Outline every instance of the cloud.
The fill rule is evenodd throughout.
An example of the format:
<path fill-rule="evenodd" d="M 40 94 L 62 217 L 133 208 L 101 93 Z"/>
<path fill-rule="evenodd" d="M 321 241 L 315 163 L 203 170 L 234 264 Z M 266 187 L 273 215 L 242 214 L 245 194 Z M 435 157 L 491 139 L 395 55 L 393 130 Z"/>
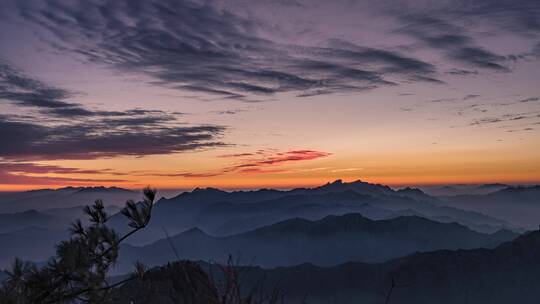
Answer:
<path fill-rule="evenodd" d="M 538 43 L 533 47 L 532 54 L 533 55 L 540 58 L 540 42 Z"/>
<path fill-rule="evenodd" d="M 462 47 L 452 51 L 450 55 L 451 58 L 467 63 L 477 67 L 482 68 L 503 71 L 508 71 L 509 69 L 499 63 L 505 60 L 505 57 L 497 55 L 487 50 L 481 48 L 475 47 Z"/>
<path fill-rule="evenodd" d="M 216 111 L 212 111 L 209 113 L 220 115 L 234 115 L 243 112 L 247 111 L 246 110 L 240 109 L 229 109 L 231 110 Z"/>
<path fill-rule="evenodd" d="M 475 99 L 481 97 L 481 95 L 474 94 L 470 94 L 465 96 L 461 99 L 463 100 L 466 101 L 464 100 L 468 100 Z"/>
<path fill-rule="evenodd" d="M 437 99 L 431 100 L 428 102 L 435 103 L 448 102 L 452 102 L 456 100 L 456 98 L 441 98 Z"/>
<path fill-rule="evenodd" d="M 0 184 L 7 185 L 49 185 L 59 185 L 57 184 L 66 185 L 71 185 L 93 183 L 91 184 L 100 183 L 115 183 L 124 182 L 127 180 L 117 179 L 103 179 L 81 178 L 57 177 L 34 176 L 20 175 L 7 173 L 0 171 Z"/>
<path fill-rule="evenodd" d="M 440 27 L 442 31 L 451 32 L 455 27 L 450 21 L 464 22 L 470 27 L 474 27 L 481 24 L 495 32 L 508 31 L 527 37 L 540 32 L 540 3 L 535 0 L 522 0 L 518 1 L 510 0 L 478 0 L 474 1 L 464 0 L 446 0 L 422 2 L 411 0 L 405 0 L 401 1 L 388 1 L 386 10 L 395 15 L 420 15 L 419 19 L 423 19 L 423 25 Z"/>
<path fill-rule="evenodd" d="M 335 169 L 330 172 L 336 173 L 345 172 L 351 172 L 365 170 L 362 168 L 341 168 L 339 169 Z"/>
<path fill-rule="evenodd" d="M 134 1 L 123 0 L 102 2 L 73 1 L 68 4 L 61 1 L 50 0 L 38 5 L 34 2 L 22 2 L 18 5 L 22 17 L 57 37 L 49 40 L 54 45 L 80 55 L 88 61 L 100 63 L 124 72 L 144 74 L 154 79 L 152 83 L 186 91 L 215 95 L 225 98 L 253 101 L 276 93 L 289 92 L 302 96 L 359 91 L 397 84 L 403 81 L 420 81 L 437 82 L 435 66 L 421 60 L 392 51 L 358 46 L 338 41 L 329 41 L 328 45 L 321 47 L 294 45 L 275 42 L 258 34 L 262 27 L 259 23 L 238 16 L 229 11 L 216 8 L 209 3 L 201 4 L 195 2 L 166 0 Z M 43 34 L 45 39 L 51 35 Z"/>
<path fill-rule="evenodd" d="M 287 173 L 298 172 L 302 170 L 295 169 L 291 170 L 287 169 L 275 168 L 285 164 L 313 160 L 328 157 L 332 155 L 331 153 L 312 150 L 293 150 L 285 152 L 280 152 L 274 149 L 267 149 L 253 152 L 240 153 L 220 155 L 219 158 L 225 158 L 238 159 L 239 161 L 231 165 L 218 170 L 203 172 L 190 172 L 168 173 L 145 173 L 145 175 L 173 177 L 182 177 L 191 178 L 210 177 L 222 175 L 235 172 L 243 174 Z M 320 170 L 324 168 L 318 168 L 314 170 Z M 306 169 L 311 172 L 314 169 Z"/>
<path fill-rule="evenodd" d="M 527 98 L 525 99 L 519 100 L 519 102 L 524 103 L 539 101 L 540 101 L 540 97 L 529 97 L 531 98 Z"/>
<path fill-rule="evenodd" d="M 454 16 L 459 16 L 472 18 L 476 18 L 490 22 L 500 28 L 515 32 L 522 35 L 526 35 L 540 32 L 540 3 L 535 0 L 523 0 L 519 1 L 505 0 L 493 1 L 487 0 L 483 0 L 472 2 L 463 0 L 459 5 L 455 5 L 448 13 Z"/>
<path fill-rule="evenodd" d="M 98 174 L 111 174 L 111 170 L 107 169 L 101 170 L 89 170 L 76 168 L 64 167 L 53 165 L 44 165 L 31 163 L 19 162 L 0 162 L 0 170 L 3 171 L 12 173 L 37 174 Z"/>
<path fill-rule="evenodd" d="M 85 110 L 79 105 L 63 101 L 73 96 L 73 93 L 63 89 L 49 86 L 42 82 L 27 76 L 6 62 L 0 59 L 0 100 L 6 100 L 20 106 L 37 108 L 52 114 L 63 116 L 84 116 L 92 114 L 91 111 Z"/>
<path fill-rule="evenodd" d="M 402 25 L 397 31 L 401 33 L 415 38 L 423 43 L 428 47 L 443 51 L 446 57 L 450 59 L 468 66 L 475 68 L 487 69 L 497 71 L 509 71 L 509 69 L 501 63 L 516 56 L 509 56 L 507 57 L 498 55 L 484 48 L 477 46 L 474 39 L 466 34 L 464 27 L 449 22 L 439 17 L 425 15 L 425 13 L 417 13 L 415 14 L 403 15 L 399 18 Z M 469 73 L 454 69 L 450 74 L 454 74 L 463 76 Z"/>
<path fill-rule="evenodd" d="M 536 39 L 540 31 L 540 2 L 535 0 L 523 0 L 519 1 L 507 0 L 499 0 L 495 1 L 485 0 L 470 1 L 466 0 L 446 0 L 426 2 L 420 2 L 409 0 L 405 0 L 396 2 L 390 2 L 386 9 L 387 14 L 397 19 L 401 24 L 397 32 L 414 37 L 425 46 L 433 49 L 442 51 L 445 56 L 455 62 L 476 69 L 504 72 L 509 72 L 508 62 L 524 59 L 540 54 L 539 44 L 531 50 L 526 47 L 519 53 L 500 55 L 495 50 L 480 46 L 475 38 L 501 36 L 509 33 L 515 37 L 524 39 L 526 46 L 531 39 Z M 477 74 L 477 72 L 466 69 L 452 68 L 447 74 L 462 76 L 469 76 Z"/>
<path fill-rule="evenodd" d="M 63 89 L 49 86 L 42 82 L 27 76 L 4 62 L 0 67 L 0 100 L 6 101 L 16 107 L 30 107 L 36 110 L 35 114 L 30 112 L 24 115 L 0 115 L 0 159 L 25 160 L 92 159 L 105 157 L 126 156 L 141 156 L 191 151 L 226 145 L 218 139 L 225 131 L 226 127 L 214 125 L 188 125 L 178 120 L 179 115 L 158 110 L 144 109 L 129 109 L 125 111 L 106 111 L 89 109 L 78 104 L 64 101 L 73 94 Z"/>
<path fill-rule="evenodd" d="M 34 160 L 77 159 L 91 159 L 120 156 L 142 156 L 174 153 L 197 150 L 226 145 L 216 139 L 225 129 L 219 126 L 193 126 L 167 125 L 170 121 L 160 122 L 154 121 L 148 124 L 132 124 L 128 122 L 119 122 L 87 121 L 79 123 L 75 122 L 69 125 L 51 126 L 28 122 L 13 121 L 5 116 L 0 116 L 0 157 L 6 159 L 30 159 Z"/>
<path fill-rule="evenodd" d="M 224 158 L 232 158 L 249 157 L 254 156 L 258 153 L 236 153 L 234 154 L 228 154 L 220 155 L 217 157 Z"/>
<path fill-rule="evenodd" d="M 16 106 L 33 108 L 44 115 L 62 119 L 80 119 L 98 117 L 116 117 L 116 121 L 120 121 L 118 117 L 127 117 L 149 115 L 164 115 L 168 113 L 159 110 L 141 109 L 131 109 L 124 111 L 114 111 L 92 110 L 80 104 L 67 101 L 77 95 L 77 93 L 61 88 L 49 85 L 42 81 L 29 76 L 6 61 L 0 58 L 0 99 L 8 102 Z M 185 113 L 170 113 L 176 115 L 181 115 Z"/>
<path fill-rule="evenodd" d="M 88 170 L 75 168 L 63 167 L 52 165 L 43 165 L 31 163 L 15 162 L 0 162 L 0 184 L 30 184 L 35 185 L 39 184 L 43 185 L 52 184 L 64 184 L 106 182 L 122 182 L 126 181 L 122 179 L 90 178 L 75 178 L 71 177 L 43 176 L 49 174 L 64 175 L 81 174 L 85 175 L 102 174 L 108 174 L 119 175 L 107 169 L 103 170 Z"/>
<path fill-rule="evenodd" d="M 274 173 L 283 172 L 283 170 L 273 169 L 267 169 L 270 167 L 280 166 L 287 163 L 294 162 L 313 160 L 327 157 L 332 155 L 331 153 L 311 150 L 293 150 L 285 152 L 271 152 L 257 151 L 254 155 L 257 157 L 249 157 L 236 164 L 223 169 L 223 172 L 258 173 Z"/>
<path fill-rule="evenodd" d="M 487 124 L 493 124 L 503 122 L 513 122 L 518 121 L 535 119 L 540 117 L 540 112 L 529 112 L 525 113 L 513 113 L 490 117 L 485 117 L 480 119 L 476 119 L 468 125 L 475 126 Z"/>
<path fill-rule="evenodd" d="M 253 168 L 247 168 L 242 170 L 241 169 L 241 173 L 248 174 L 272 174 L 287 173 L 291 172 L 289 170 L 281 169 L 273 169 Z"/>
<path fill-rule="evenodd" d="M 445 72 L 446 74 L 458 76 L 474 76 L 479 74 L 478 71 L 472 71 L 468 70 L 460 69 L 453 68 Z"/>
<path fill-rule="evenodd" d="M 288 162 L 295 161 L 300 161 L 311 160 L 330 156 L 332 154 L 325 152 L 310 150 L 291 150 L 293 151 L 275 153 L 275 154 L 267 156 L 261 159 L 257 159 L 244 164 L 243 165 L 257 166 L 276 165 Z"/>
<path fill-rule="evenodd" d="M 169 177 L 174 177 L 195 178 L 201 178 L 218 176 L 224 174 L 221 172 L 202 172 L 198 173 L 192 172 L 169 173 L 153 173 L 151 172 L 147 174 L 144 174 L 144 176 L 148 176 Z"/>

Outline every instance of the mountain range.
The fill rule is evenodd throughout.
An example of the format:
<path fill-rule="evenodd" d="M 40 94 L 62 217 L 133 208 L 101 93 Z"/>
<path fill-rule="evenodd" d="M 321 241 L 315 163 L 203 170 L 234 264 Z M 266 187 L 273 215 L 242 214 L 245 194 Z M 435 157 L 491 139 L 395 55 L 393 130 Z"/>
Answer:
<path fill-rule="evenodd" d="M 101 199 L 108 205 L 112 205 L 123 206 L 126 200 L 131 199 L 136 199 L 140 196 L 138 192 L 116 187 L 101 187 L 68 187 L 56 189 L 44 189 L 21 192 L 5 193 L 0 193 L 0 213 L 9 213 L 20 212 L 30 210 L 40 210 L 56 208 L 68 208 L 91 204 L 97 199 Z"/>
<path fill-rule="evenodd" d="M 263 268 L 255 266 L 232 266 L 239 277 L 243 294 L 248 294 L 255 289 L 260 294 L 283 294 L 283 304 L 304 303 L 320 304 L 329 303 L 353 304 L 360 303 L 443 304 L 466 303 L 499 304 L 512 303 L 535 304 L 540 296 L 540 282 L 537 275 L 540 271 L 540 231 L 536 231 L 525 234 L 491 249 L 444 250 L 416 253 L 382 263 L 372 264 L 350 262 L 330 267 L 322 267 L 307 263 L 289 267 Z M 200 296 L 212 296 L 215 291 L 205 289 L 206 284 L 200 272 L 206 271 L 211 279 L 219 284 L 224 278 L 221 266 L 201 261 L 198 268 L 193 262 L 182 261 L 170 263 L 161 267 L 152 268 L 149 275 L 123 285 L 117 292 L 119 303 L 127 303 L 143 298 L 159 299 L 159 303 L 166 304 L 178 303 L 185 293 L 185 285 L 196 286 Z M 185 283 L 196 279 L 195 283 Z"/>
<path fill-rule="evenodd" d="M 84 214 L 82 205 L 77 207 L 38 210 L 30 210 L 21 212 L 0 214 L 0 268 L 9 266 L 13 261 L 15 257 L 19 257 L 23 259 L 37 261 L 43 261 L 55 254 L 55 245 L 59 242 L 69 237 L 68 228 L 70 223 L 77 219 L 81 219 L 83 223 L 88 224 L 87 216 Z M 110 214 L 118 212 L 120 208 L 113 206 L 107 206 L 106 211 Z"/>
<path fill-rule="evenodd" d="M 213 237 L 196 228 L 158 241 L 146 246 L 138 247 L 126 245 L 121 248 L 121 258 L 116 271 L 120 273 L 127 271 L 136 260 L 152 266 L 162 265 L 168 262 L 180 259 L 199 260 L 211 260 L 225 264 L 230 254 L 244 264 L 259 265 L 263 267 L 289 266 L 307 263 L 324 266 L 336 265 L 350 261 L 377 263 L 419 251 L 429 251 L 439 249 L 462 249 L 484 247 L 493 247 L 499 243 L 513 239 L 517 234 L 504 230 L 491 234 L 478 233 L 458 223 L 440 223 L 416 216 L 406 216 L 385 220 L 375 221 L 358 214 L 348 214 L 340 216 L 329 216 L 317 221 L 296 218 L 235 235 L 224 237 Z"/>
<path fill-rule="evenodd" d="M 487 215 L 499 218 L 511 223 L 530 229 L 536 229 L 540 223 L 540 186 L 531 186 L 509 187 L 497 191 L 486 194 L 449 196 L 438 197 L 446 205 L 465 210 L 480 212 Z"/>
<path fill-rule="evenodd" d="M 501 229 L 519 230 L 519 226 L 480 213 L 447 206 L 437 198 L 428 195 L 417 189 L 407 189 L 396 191 L 386 186 L 359 181 L 348 183 L 339 180 L 316 188 L 301 188 L 285 191 L 263 189 L 255 191 L 240 191 L 228 192 L 213 188 L 199 189 L 184 193 L 169 199 L 162 198 L 156 204 L 153 211 L 153 219 L 148 228 L 129 241 L 132 245 L 144 245 L 164 237 L 164 229 L 173 235 L 192 228 L 197 227 L 214 235 L 223 236 L 244 232 L 295 217 L 313 220 L 317 220 L 330 215 L 340 215 L 348 213 L 360 213 L 366 217 L 377 220 L 393 218 L 406 215 L 415 215 L 443 222 L 457 222 L 477 231 L 491 234 Z M 111 218 L 111 225 L 120 232 L 127 232 L 126 221 L 120 214 Z"/>
<path fill-rule="evenodd" d="M 421 303 L 490 303 L 494 304 L 513 303 L 537 303 L 540 296 L 540 282 L 537 275 L 540 271 L 540 231 L 534 231 L 491 249 L 446 250 L 418 253 L 379 264 L 368 264 L 351 262 L 332 267 L 321 267 L 310 264 L 304 264 L 291 267 L 281 267 L 270 269 L 263 269 L 259 267 L 252 267 L 242 270 L 246 289 L 253 287 L 250 282 L 260 282 L 262 277 L 267 288 L 278 286 L 286 292 L 286 303 L 328 303 L 352 304 L 357 303 L 384 303 L 394 280 L 395 285 L 389 299 L 390 303 L 416 304 Z"/>
<path fill-rule="evenodd" d="M 425 186 L 420 188 L 427 193 L 432 196 L 447 196 L 481 194 L 486 194 L 507 188 L 512 186 L 506 184 L 498 183 L 489 183 L 491 184 L 471 185 L 458 185 L 436 186 Z"/>
<path fill-rule="evenodd" d="M 330 216 L 339 216 L 359 212 L 364 220 L 380 221 L 409 217 L 421 218 L 440 223 L 456 223 L 482 235 L 491 235 L 500 230 L 524 232 L 523 226 L 529 228 L 536 227 L 536 216 L 538 212 L 538 187 L 511 187 L 480 195 L 434 197 L 418 189 L 410 188 L 395 190 L 387 186 L 357 181 L 348 183 L 338 180 L 315 188 L 299 188 L 286 191 L 269 189 L 253 191 L 224 191 L 213 188 L 200 188 L 169 198 L 160 198 L 155 205 L 151 223 L 148 227 L 137 234 L 128 243 L 135 248 L 152 245 L 170 235 L 180 238 L 193 234 L 199 238 L 209 238 L 212 244 L 219 244 L 221 252 L 237 253 L 241 246 L 222 245 L 224 239 L 243 239 L 246 233 L 269 227 L 277 223 L 292 221 L 317 222 Z M 55 190 L 49 189 L 15 193 L 1 193 L 0 199 L 0 247 L 3 248 L 9 244 L 19 244 L 15 239 L 21 239 L 21 246 L 10 246 L 9 254 L 5 253 L 0 258 L 0 267 L 5 267 L 17 256 L 24 256 L 30 259 L 40 259 L 54 253 L 54 246 L 58 240 L 66 237 L 68 223 L 78 218 L 87 218 L 82 212 L 82 205 L 90 204 L 96 199 L 103 199 L 112 218 L 107 222 L 121 234 L 126 233 L 129 228 L 123 216 L 118 213 L 121 203 L 130 198 L 139 199 L 140 194 L 127 189 L 98 187 L 68 187 Z M 415 250 L 430 250 L 440 248 L 460 248 L 456 242 L 445 247 L 414 247 Z M 23 244 L 33 243 L 35 251 L 43 254 L 37 255 L 26 253 L 27 249 Z M 379 261 L 412 252 L 405 250 L 387 256 L 381 255 Z M 366 252 L 364 256 L 356 256 L 358 261 L 377 261 Z M 259 256 L 257 251 L 248 253 L 250 258 Z M 317 263 L 327 265 L 322 257 Z M 484 246 L 488 243 L 480 242 L 476 246 Z M 272 262 L 269 257 L 268 265 L 278 265 Z M 300 262 L 291 258 L 290 264 Z M 191 257 L 196 259 L 194 247 Z"/>

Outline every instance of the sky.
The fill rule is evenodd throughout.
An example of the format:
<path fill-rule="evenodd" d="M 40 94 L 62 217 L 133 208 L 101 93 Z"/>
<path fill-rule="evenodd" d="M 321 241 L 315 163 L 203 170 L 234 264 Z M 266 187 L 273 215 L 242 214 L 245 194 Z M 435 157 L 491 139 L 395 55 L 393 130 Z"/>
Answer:
<path fill-rule="evenodd" d="M 284 188 L 317 185 L 337 178 L 395 185 L 476 184 L 498 182 L 516 184 L 540 183 L 540 4 L 538 0 L 368 1 L 340 0 L 238 0 L 204 1 L 156 0 L 32 0 L 26 1 L 0 0 L 0 192 L 50 187 L 103 185 L 139 188 L 147 185 L 167 189 L 214 186 L 229 189 L 271 187 Z"/>

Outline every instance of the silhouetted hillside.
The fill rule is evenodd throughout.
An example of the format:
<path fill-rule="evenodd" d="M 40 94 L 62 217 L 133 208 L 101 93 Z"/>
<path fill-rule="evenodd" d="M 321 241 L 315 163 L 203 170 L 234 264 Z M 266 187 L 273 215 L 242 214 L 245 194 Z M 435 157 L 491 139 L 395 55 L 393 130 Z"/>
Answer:
<path fill-rule="evenodd" d="M 536 231 L 524 235 L 491 249 L 443 250 L 413 254 L 380 264 L 370 264 L 350 262 L 332 267 L 321 267 L 306 263 L 297 266 L 266 269 L 259 267 L 236 267 L 236 273 L 241 274 L 241 289 L 246 292 L 258 287 L 267 293 L 277 289 L 283 290 L 285 294 L 284 304 L 303 303 L 311 303 L 315 304 L 332 303 L 352 304 L 361 303 L 387 303 L 424 304 L 439 303 L 443 304 L 460 303 L 494 304 L 513 303 L 534 304 L 540 296 L 540 282 L 537 275 L 540 270 L 540 232 Z M 146 304 L 171 303 L 171 299 L 190 298 L 188 292 L 196 291 L 203 296 L 214 295 L 214 290 L 203 283 L 207 281 L 201 270 L 211 273 L 213 278 L 218 282 L 222 279 L 218 266 L 200 262 L 201 269 L 186 261 L 152 269 L 143 280 L 139 279 L 123 286 L 118 293 L 118 299 L 124 301 L 138 299 Z M 185 283 L 190 274 L 194 274 L 194 286 L 200 286 L 193 289 L 186 288 Z M 305 226 L 301 221 L 291 226 Z"/>
<path fill-rule="evenodd" d="M 418 304 L 439 303 L 443 304 L 458 303 L 498 304 L 509 303 L 537 303 L 540 296 L 540 281 L 537 276 L 540 271 L 540 232 L 536 231 L 522 236 L 511 242 L 505 243 L 493 249 L 445 250 L 414 254 L 381 264 L 348 263 L 329 268 L 319 267 L 308 264 L 264 270 L 258 267 L 244 268 L 245 282 L 252 282 L 263 276 L 268 286 L 276 284 L 287 290 L 287 303 L 299 303 L 303 298 L 308 303 L 383 303 L 391 285 L 392 277 L 397 286 L 392 293 L 390 303 Z"/>
<path fill-rule="evenodd" d="M 218 293 L 210 278 L 199 265 L 191 262 L 183 261 L 154 268 L 147 272 L 144 277 L 129 282 L 115 291 L 113 302 L 117 304 L 147 303 L 164 304 L 177 304 L 181 303 L 192 304 L 205 304 L 220 303 Z"/>

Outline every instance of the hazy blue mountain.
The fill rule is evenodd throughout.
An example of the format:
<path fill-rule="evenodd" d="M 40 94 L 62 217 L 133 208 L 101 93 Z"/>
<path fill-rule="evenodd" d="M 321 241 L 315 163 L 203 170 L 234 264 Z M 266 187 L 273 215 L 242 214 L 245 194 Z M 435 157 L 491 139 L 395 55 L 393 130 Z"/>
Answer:
<path fill-rule="evenodd" d="M 53 230 L 35 227 L 28 227 L 23 229 L 6 233 L 0 233 L 0 269 L 9 267 L 15 258 L 18 257 L 24 260 L 39 261 L 45 260 L 54 255 L 55 251 L 55 245 L 62 240 L 67 239 L 69 236 L 67 229 L 63 230 Z"/>
<path fill-rule="evenodd" d="M 318 220 L 330 215 L 342 215 L 353 212 L 362 214 L 364 216 L 376 220 L 393 218 L 404 215 L 421 215 L 410 210 L 405 210 L 397 212 L 375 207 L 367 203 L 356 206 L 342 205 L 328 205 L 312 203 L 308 203 L 286 208 L 280 212 L 259 214 L 244 216 L 237 216 L 224 222 L 224 223 L 210 231 L 217 235 L 228 235 L 235 234 L 273 224 L 278 222 L 292 218 L 299 218 L 311 220 Z"/>
<path fill-rule="evenodd" d="M 311 188 L 303 188 L 291 190 L 292 193 L 302 193 L 304 192 L 316 194 L 337 193 L 347 191 L 353 191 L 360 194 L 376 196 L 379 195 L 390 195 L 395 193 L 395 191 L 389 187 L 385 185 L 368 183 L 360 180 L 348 183 L 341 180 L 336 180 L 336 181 L 329 183 L 319 187 Z"/>
<path fill-rule="evenodd" d="M 236 235 L 225 237 L 213 237 L 196 228 L 142 247 L 126 246 L 121 249 L 121 261 L 118 271 L 125 270 L 136 260 L 140 260 L 150 265 L 160 265 L 176 259 L 175 249 L 180 258 L 208 260 L 225 262 L 229 254 L 241 258 L 242 262 L 247 264 L 251 263 L 267 267 L 296 265 L 308 262 L 320 265 L 335 265 L 349 261 L 378 262 L 420 251 L 427 251 L 445 248 L 450 249 L 488 247 L 513 238 L 517 235 L 506 231 L 490 235 L 476 232 L 456 223 L 440 223 L 415 216 L 401 217 L 388 220 L 373 221 L 359 214 L 348 214 L 340 216 L 329 216 L 317 221 L 312 221 L 296 218 Z"/>
<path fill-rule="evenodd" d="M 91 204 L 97 199 L 101 199 L 107 204 L 112 205 L 123 206 L 127 199 L 135 199 L 139 197 L 139 193 L 133 191 L 115 187 L 105 188 L 107 187 L 65 187 L 67 188 L 35 190 L 23 192 L 11 193 L 0 195 L 0 213 L 15 212 L 19 212 L 29 210 L 39 210 L 55 208 L 67 208 Z"/>
<path fill-rule="evenodd" d="M 516 228 L 503 221 L 479 213 L 441 205 L 442 203 L 417 189 L 404 189 L 397 191 L 385 186 L 359 182 L 345 183 L 339 180 L 316 188 L 302 188 L 285 191 L 264 189 L 255 191 L 240 191 L 228 192 L 213 188 L 197 189 L 191 192 L 185 192 L 171 199 L 160 199 L 156 204 L 150 226 L 135 236 L 130 244 L 139 246 L 149 244 L 165 237 L 166 232 L 170 235 L 175 235 L 196 226 L 214 236 L 236 235 L 293 218 L 299 218 L 316 221 L 331 215 L 343 215 L 349 213 L 359 213 L 368 219 L 379 220 L 390 219 L 406 215 L 412 215 L 447 223 L 457 222 L 477 231 L 491 234 L 503 228 Z M 87 218 L 82 214 L 81 205 L 91 203 L 98 198 L 102 198 L 109 207 L 109 214 L 117 213 L 119 209 L 113 202 L 118 201 L 124 202 L 127 197 L 140 198 L 139 193 L 117 188 L 96 187 L 92 188 L 79 188 L 69 187 L 56 190 L 44 190 L 24 192 L 17 194 L 4 194 L 11 199 L 19 198 L 13 201 L 3 201 L 2 206 L 10 205 L 19 207 L 40 204 L 41 210 L 0 215 L 0 233 L 18 231 L 28 228 L 39 229 L 38 236 L 43 236 L 43 242 L 37 243 L 36 248 L 52 252 L 55 243 L 46 240 L 57 240 L 57 231 L 65 231 L 69 222 L 77 218 Z M 129 228 L 123 216 L 114 214 L 109 223 L 121 234 L 126 232 Z M 27 234 L 23 239 L 32 242 Z M 54 200 L 49 205 L 48 199 Z M 45 236 L 49 231 L 52 236 Z"/>
<path fill-rule="evenodd" d="M 488 184 L 484 184 L 477 187 L 479 189 L 487 189 L 491 191 L 494 190 L 499 190 L 507 188 L 512 186 L 510 186 L 505 184 L 499 183 L 492 183 Z"/>
<path fill-rule="evenodd" d="M 0 233 L 6 233 L 25 229 L 30 227 L 37 228 L 43 228 L 49 230 L 65 230 L 69 224 L 77 219 L 81 219 L 86 224 L 88 216 L 83 213 L 83 206 L 78 206 L 76 207 L 38 210 L 29 210 L 21 212 L 9 213 L 0 213 Z M 110 216 L 120 211 L 120 208 L 113 205 L 105 207 Z"/>
<path fill-rule="evenodd" d="M 71 222 L 77 219 L 81 219 L 84 223 L 86 221 L 88 216 L 84 213 L 83 208 L 86 206 L 79 206 L 63 208 L 57 208 L 45 209 L 38 212 L 60 218 L 68 219 Z M 111 216 L 121 211 L 121 207 L 115 205 L 105 204 L 105 210 L 109 216 Z"/>
<path fill-rule="evenodd" d="M 509 187 L 492 193 L 481 195 L 465 195 L 441 197 L 441 200 L 450 206 L 472 211 L 479 212 L 499 218 L 520 226 L 525 227 L 530 229 L 537 228 L 540 223 L 540 186 L 530 186 L 528 187 Z"/>
<path fill-rule="evenodd" d="M 515 228 L 507 222 L 475 212 L 444 206 L 434 198 L 416 189 L 407 189 L 395 191 L 386 186 L 366 183 L 360 181 L 346 183 L 339 180 L 316 188 L 302 188 L 285 191 L 263 189 L 256 191 L 238 191 L 228 192 L 213 188 L 199 189 L 168 199 L 159 199 L 154 209 L 153 220 L 148 228 L 129 241 L 133 245 L 143 245 L 164 237 L 164 228 L 172 235 L 194 227 L 198 227 L 214 235 L 227 235 L 246 231 L 294 217 L 316 220 L 329 215 L 340 215 L 353 212 L 361 213 L 370 219 L 385 219 L 405 215 L 417 215 L 432 219 L 439 218 L 445 222 L 458 222 L 480 232 L 491 233 L 504 228 Z M 121 232 L 127 232 L 125 220 L 119 215 L 111 220 L 112 225 Z"/>
<path fill-rule="evenodd" d="M 492 184 L 472 185 L 462 185 L 440 186 L 433 186 L 421 187 L 425 192 L 432 196 L 444 196 L 467 195 L 473 195 L 486 194 L 500 190 L 510 187 L 509 185 L 498 183 L 490 183 Z"/>
<path fill-rule="evenodd" d="M 59 217 L 51 215 L 34 210 L 31 210 L 18 213 L 0 214 L 0 233 L 3 233 L 15 231 L 30 227 L 42 228 L 51 229 L 62 229 L 66 228 L 69 223 L 69 220 Z"/>

